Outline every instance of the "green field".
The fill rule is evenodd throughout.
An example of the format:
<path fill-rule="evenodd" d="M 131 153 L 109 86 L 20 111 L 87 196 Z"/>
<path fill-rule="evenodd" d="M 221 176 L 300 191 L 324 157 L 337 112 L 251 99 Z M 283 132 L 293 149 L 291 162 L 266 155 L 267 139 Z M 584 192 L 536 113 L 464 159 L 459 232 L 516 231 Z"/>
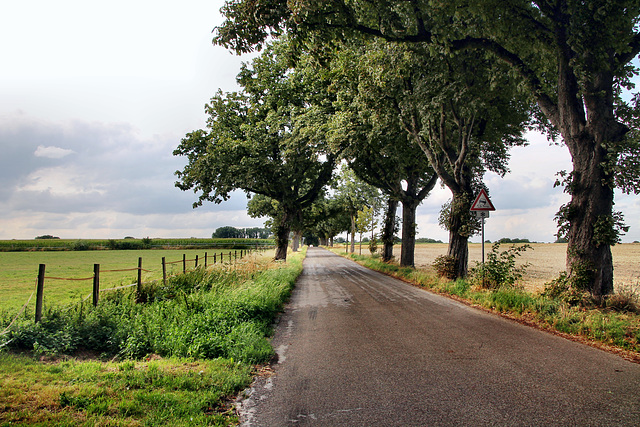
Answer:
<path fill-rule="evenodd" d="M 222 248 L 245 249 L 258 246 L 271 246 L 275 243 L 269 239 L 231 239 L 209 238 L 170 238 L 148 238 L 138 239 L 128 238 L 126 239 L 39 239 L 17 240 L 0 240 L 0 252 L 27 251 L 93 250 L 112 249 L 124 249 L 128 250 L 139 249 L 151 249 L 174 248 L 193 249 Z"/>
<path fill-rule="evenodd" d="M 220 253 L 224 254 L 224 262 L 228 261 L 230 251 L 234 256 L 241 251 L 233 249 L 157 249 L 153 250 L 112 250 L 90 251 L 43 251 L 21 252 L 0 252 L 0 315 L 16 313 L 28 301 L 30 296 L 35 290 L 38 273 L 39 264 L 46 264 L 46 277 L 77 278 L 89 278 L 93 276 L 94 264 L 100 264 L 100 289 L 134 283 L 137 279 L 137 271 L 115 272 L 106 272 L 106 270 L 137 269 L 138 258 L 142 256 L 142 266 L 143 270 L 142 278 L 144 282 L 162 279 L 162 257 L 166 258 L 167 263 L 178 261 L 178 263 L 167 265 L 167 274 L 182 272 L 183 253 L 188 261 L 198 256 L 200 266 L 204 263 L 205 251 L 208 256 L 210 265 L 213 261 L 213 255 L 216 254 L 216 261 L 220 261 Z M 61 305 L 76 302 L 90 294 L 92 290 L 92 280 L 62 280 L 46 279 L 44 287 L 44 305 Z M 35 307 L 35 293 L 28 306 L 28 311 Z M 190 261 L 186 268 L 193 268 L 196 262 Z"/>

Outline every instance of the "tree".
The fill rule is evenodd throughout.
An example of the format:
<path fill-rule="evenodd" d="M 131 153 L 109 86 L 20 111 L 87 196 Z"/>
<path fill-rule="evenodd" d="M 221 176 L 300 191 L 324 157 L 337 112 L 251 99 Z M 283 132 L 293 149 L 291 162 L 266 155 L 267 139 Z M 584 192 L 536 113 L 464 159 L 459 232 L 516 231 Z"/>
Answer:
<path fill-rule="evenodd" d="M 235 227 L 229 226 L 223 226 L 225 227 L 220 227 L 216 229 L 214 233 L 212 234 L 212 238 L 240 238 L 241 236 L 241 231 Z"/>
<path fill-rule="evenodd" d="M 188 163 L 183 170 L 175 172 L 179 179 L 176 186 L 183 190 L 192 190 L 200 194 L 194 208 L 206 201 L 218 203 L 228 199 L 232 190 L 241 189 L 248 194 L 259 194 L 278 201 L 278 222 L 273 225 L 276 244 L 276 259 L 285 259 L 291 225 L 299 216 L 302 209 L 311 205 L 331 178 L 336 157 L 328 148 L 323 138 L 323 129 L 328 111 L 326 88 L 328 82 L 321 81 L 317 75 L 305 72 L 304 67 L 293 70 L 289 67 L 287 44 L 283 42 L 269 46 L 260 57 L 254 59 L 251 67 L 244 65 L 237 79 L 243 91 L 228 93 L 218 92 L 206 107 L 208 116 L 207 130 L 198 130 L 187 134 L 173 154 L 187 156 Z"/>
<path fill-rule="evenodd" d="M 357 229 L 356 222 L 357 212 L 366 206 L 372 206 L 376 199 L 380 197 L 378 189 L 359 179 L 350 168 L 343 165 L 338 175 L 332 185 L 335 190 L 335 197 L 342 206 L 344 210 L 348 212 L 350 217 L 351 253 L 353 253 L 355 249 L 354 237 Z"/>
<path fill-rule="evenodd" d="M 362 209 L 358 210 L 355 220 L 355 230 L 360 234 L 359 241 L 359 252 L 361 256 L 362 250 L 363 234 L 371 231 L 372 233 L 375 228 L 375 212 L 373 207 L 368 206 L 364 206 Z M 372 237 L 373 240 L 373 234 Z"/>
<path fill-rule="evenodd" d="M 629 103 L 621 96 L 624 90 L 633 87 L 630 79 L 638 73 L 631 63 L 640 51 L 640 4 L 635 0 L 559 0 L 551 2 L 516 0 L 464 0 L 444 2 L 411 2 L 404 0 L 373 2 L 363 0 L 322 2 L 282 2 L 268 0 L 258 3 L 241 0 L 226 3 L 222 11 L 227 19 L 216 31 L 215 42 L 238 51 L 252 50 L 271 33 L 286 30 L 303 40 L 309 36 L 328 39 L 354 31 L 396 42 L 440 44 L 449 50 L 489 52 L 510 66 L 514 78 L 518 78 L 535 100 L 544 118 L 551 123 L 551 133 L 559 131 L 572 156 L 573 169 L 565 183 L 572 200 L 559 211 L 559 227 L 568 239 L 567 268 L 572 286 L 589 290 L 598 298 L 613 291 L 613 266 L 610 246 L 618 241 L 622 228 L 619 214 L 613 211 L 614 187 L 626 192 L 640 193 L 640 167 L 638 142 L 627 134 L 638 112 L 637 95 Z"/>
<path fill-rule="evenodd" d="M 449 232 L 448 256 L 455 260 L 457 277 L 465 277 L 468 266 L 468 238 L 478 230 L 478 222 L 469 212 L 474 196 L 482 186 L 482 177 L 487 169 L 503 176 L 507 171 L 508 147 L 525 144 L 521 136 L 529 116 L 529 105 L 509 82 L 505 67 L 500 67 L 494 60 L 479 56 L 472 60 L 454 55 L 445 56 L 431 53 L 421 46 L 407 48 L 379 41 L 366 44 L 358 54 L 359 98 L 378 130 L 383 122 L 389 131 L 376 132 L 374 138 L 384 134 L 390 142 L 386 150 L 370 138 L 364 146 L 357 146 L 356 171 L 363 173 L 370 171 L 369 183 L 380 186 L 403 202 L 403 242 L 402 265 L 413 265 L 413 249 L 415 245 L 415 209 L 434 186 L 438 177 L 452 191 L 452 200 L 443 223 Z M 399 185 L 402 180 L 405 184 L 404 188 Z"/>
<path fill-rule="evenodd" d="M 395 211 L 398 201 L 402 203 L 402 245 L 400 262 L 401 266 L 414 266 L 416 223 L 415 213 L 420 203 L 426 198 L 437 182 L 438 176 L 420 150 L 419 146 L 411 142 L 398 117 L 395 104 L 388 102 L 389 95 L 372 94 L 370 87 L 379 76 L 375 76 L 375 70 L 379 68 L 380 50 L 373 43 L 355 42 L 343 44 L 332 62 L 334 84 L 331 89 L 338 91 L 337 99 L 338 111 L 334 118 L 333 125 L 337 130 L 331 140 L 343 147 L 343 156 L 360 179 L 378 188 L 395 201 L 394 206 L 387 205 L 388 211 L 384 240 L 383 260 L 389 261 L 392 256 L 395 219 Z"/>

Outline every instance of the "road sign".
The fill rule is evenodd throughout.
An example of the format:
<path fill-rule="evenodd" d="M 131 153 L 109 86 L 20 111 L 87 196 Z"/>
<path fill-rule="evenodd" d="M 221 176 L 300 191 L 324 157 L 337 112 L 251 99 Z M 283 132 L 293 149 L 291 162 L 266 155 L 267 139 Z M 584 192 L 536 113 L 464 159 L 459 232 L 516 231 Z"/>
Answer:
<path fill-rule="evenodd" d="M 489 211 L 479 211 L 475 210 L 477 211 L 472 211 L 478 219 L 479 218 L 489 218 L 490 216 Z"/>
<path fill-rule="evenodd" d="M 495 208 L 491 202 L 485 190 L 481 189 L 480 193 L 478 195 L 475 200 L 470 209 L 472 211 L 495 211 Z"/>

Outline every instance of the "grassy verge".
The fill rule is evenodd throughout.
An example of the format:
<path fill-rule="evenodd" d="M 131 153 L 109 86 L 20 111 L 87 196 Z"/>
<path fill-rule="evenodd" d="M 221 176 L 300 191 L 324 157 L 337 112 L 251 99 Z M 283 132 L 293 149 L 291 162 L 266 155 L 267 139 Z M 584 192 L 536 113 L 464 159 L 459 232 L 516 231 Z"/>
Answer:
<path fill-rule="evenodd" d="M 612 309 L 593 307 L 586 307 L 570 303 L 560 298 L 553 298 L 540 293 L 531 293 L 517 286 L 501 287 L 494 289 L 484 289 L 463 280 L 451 281 L 437 277 L 433 274 L 391 263 L 383 263 L 379 258 L 351 254 L 349 257 L 367 267 L 401 279 L 435 292 L 451 296 L 469 303 L 546 330 L 567 334 L 585 342 L 619 352 L 628 358 L 640 362 L 640 315 L 632 312 L 619 312 Z M 345 256 L 344 251 L 336 250 L 335 253 Z"/>
<path fill-rule="evenodd" d="M 230 425 L 236 421 L 226 402 L 250 383 L 254 365 L 268 361 L 273 354 L 268 338 L 273 320 L 287 299 L 302 268 L 303 253 L 291 255 L 286 264 L 269 262 L 265 259 L 206 270 L 200 269 L 171 279 L 169 286 L 150 285 L 145 287 L 140 304 L 132 292 L 117 292 L 104 299 L 96 308 L 86 305 L 49 309 L 39 324 L 25 317 L 18 320 L 0 339 L 0 425 L 112 425 L 116 426 L 159 425 Z M 77 355 L 91 355 L 91 360 L 76 359 Z M 8 319 L 3 319 L 0 332 L 4 331 Z"/>

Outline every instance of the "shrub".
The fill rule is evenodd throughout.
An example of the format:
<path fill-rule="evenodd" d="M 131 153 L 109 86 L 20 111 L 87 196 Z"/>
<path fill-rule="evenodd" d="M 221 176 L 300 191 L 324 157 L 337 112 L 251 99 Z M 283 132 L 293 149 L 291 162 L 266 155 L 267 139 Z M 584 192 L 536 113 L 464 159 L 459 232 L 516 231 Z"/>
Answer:
<path fill-rule="evenodd" d="M 588 306 L 593 305 L 593 300 L 590 293 L 586 292 L 575 287 L 571 286 L 571 282 L 566 272 L 561 272 L 559 277 L 546 284 L 542 295 L 554 300 L 558 300 L 566 303 L 571 306 Z"/>
<path fill-rule="evenodd" d="M 433 264 L 433 266 L 439 276 L 446 278 L 450 280 L 454 280 L 457 276 L 456 262 L 456 258 L 452 256 L 447 255 L 443 255 L 436 258 Z"/>
<path fill-rule="evenodd" d="M 520 266 L 516 266 L 516 258 L 523 252 L 532 247 L 527 244 L 520 246 L 512 246 L 505 251 L 499 252 L 500 242 L 493 243 L 491 252 L 487 256 L 488 260 L 483 264 L 476 262 L 476 266 L 470 270 L 470 274 L 475 283 L 477 283 L 486 288 L 493 289 L 503 286 L 513 286 L 524 276 L 528 263 Z"/>

